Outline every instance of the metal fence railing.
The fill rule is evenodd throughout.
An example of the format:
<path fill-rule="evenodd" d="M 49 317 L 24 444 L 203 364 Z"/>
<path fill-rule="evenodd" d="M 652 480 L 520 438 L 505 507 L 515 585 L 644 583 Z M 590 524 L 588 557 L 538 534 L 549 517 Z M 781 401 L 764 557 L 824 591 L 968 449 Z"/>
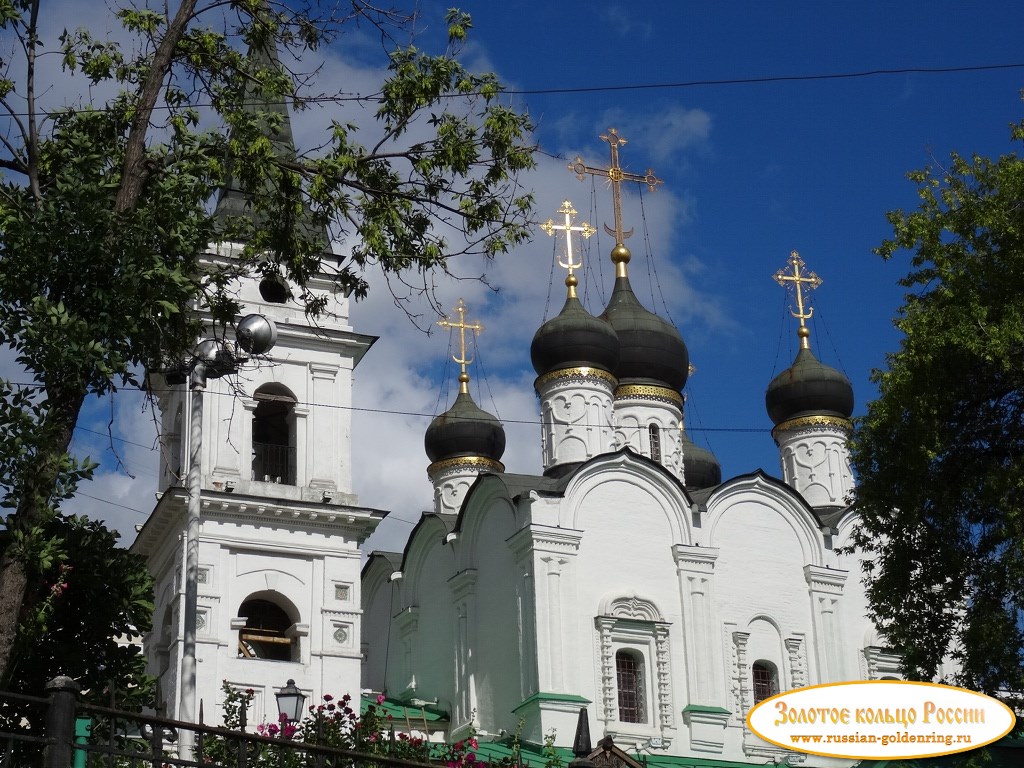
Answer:
<path fill-rule="evenodd" d="M 368 754 L 321 744 L 315 744 L 190 723 L 82 703 L 77 700 L 77 686 L 68 678 L 57 678 L 47 686 L 47 699 L 0 691 L 0 768 L 437 768 L 427 763 L 393 757 L 386 754 Z M 191 743 L 191 749 L 182 748 L 182 742 Z"/>

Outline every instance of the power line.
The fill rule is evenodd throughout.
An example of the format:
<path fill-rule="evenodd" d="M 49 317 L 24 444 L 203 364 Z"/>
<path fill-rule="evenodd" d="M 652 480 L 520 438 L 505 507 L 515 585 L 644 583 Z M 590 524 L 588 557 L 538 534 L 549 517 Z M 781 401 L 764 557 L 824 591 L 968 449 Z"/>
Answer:
<path fill-rule="evenodd" d="M 434 413 L 339 405 L 296 400 L 295 404 L 303 407 L 314 408 L 340 409 L 355 412 L 431 419 L 438 415 Z M 766 427 L 695 427 L 687 426 L 687 431 L 702 432 L 739 433 L 770 433 L 770 429 Z M 501 419 L 502 424 L 519 424 L 537 426 L 545 423 L 538 419 Z M 237 393 L 228 391 L 222 392 L 207 391 L 206 396 L 237 397 Z M 120 438 L 113 438 L 118 440 L 152 450 L 156 448 Z M 75 428 L 107 437 L 107 433 L 99 432 L 82 427 Z M 15 386 L 41 388 L 42 385 L 30 384 L 15 384 Z M 170 389 L 159 390 L 151 387 L 150 392 L 174 392 Z"/>
<path fill-rule="evenodd" d="M 503 89 L 502 94 L 514 96 L 583 94 L 592 93 L 655 90 L 672 90 L 702 87 L 713 87 L 854 79 L 911 74 L 948 74 L 1007 70 L 1024 68 L 1024 63 L 1002 63 L 963 66 L 880 68 L 847 72 L 820 73 L 789 75 L 774 75 L 652 83 L 612 84 L 588 86 L 541 88 Z M 340 95 L 306 97 L 298 99 L 302 104 L 339 104 L 351 102 L 366 102 L 383 103 L 384 97 L 378 94 L 366 96 L 360 94 Z M 478 91 L 466 94 L 442 94 L 439 98 L 452 99 L 484 95 Z M 269 106 L 287 106 L 289 101 L 262 100 L 257 104 Z M 207 102 L 197 102 L 185 106 L 192 108 L 210 108 L 214 104 Z M 170 111 L 171 107 L 164 105 L 155 105 L 153 111 Z M 8 112 L 13 117 L 28 117 L 28 112 Z M 112 112 L 112 108 L 89 108 L 96 112 Z M 76 107 L 63 107 L 73 111 Z"/>
<path fill-rule="evenodd" d="M 143 515 L 149 515 L 150 513 L 105 499 L 91 495 L 80 490 L 75 490 L 75 497 L 82 496 L 113 506 L 117 507 Z"/>
<path fill-rule="evenodd" d="M 1024 63 L 1007 63 L 968 66 L 883 68 L 850 72 L 797 75 L 778 75 L 755 77 L 698 80 L 662 83 L 612 85 L 563 88 L 508 90 L 503 92 L 514 95 L 564 94 L 637 90 L 676 89 L 696 87 L 741 85 L 865 78 L 879 76 L 907 74 L 942 74 L 1013 69 L 1024 68 Z"/>
<path fill-rule="evenodd" d="M 147 445 L 107 433 L 80 426 L 76 426 L 74 431 L 81 431 L 100 436 L 131 445 L 143 448 L 152 452 L 158 450 L 153 444 Z"/>

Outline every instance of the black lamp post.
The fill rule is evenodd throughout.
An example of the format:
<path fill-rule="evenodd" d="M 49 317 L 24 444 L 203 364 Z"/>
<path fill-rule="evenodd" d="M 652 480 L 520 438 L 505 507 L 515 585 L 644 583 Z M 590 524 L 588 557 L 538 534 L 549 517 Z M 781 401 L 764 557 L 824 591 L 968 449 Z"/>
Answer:
<path fill-rule="evenodd" d="M 294 679 L 289 679 L 286 684 L 280 691 L 275 694 L 277 701 L 279 713 L 285 717 L 291 723 L 297 722 L 301 720 L 305 705 L 306 696 L 302 692 L 295 684 Z"/>

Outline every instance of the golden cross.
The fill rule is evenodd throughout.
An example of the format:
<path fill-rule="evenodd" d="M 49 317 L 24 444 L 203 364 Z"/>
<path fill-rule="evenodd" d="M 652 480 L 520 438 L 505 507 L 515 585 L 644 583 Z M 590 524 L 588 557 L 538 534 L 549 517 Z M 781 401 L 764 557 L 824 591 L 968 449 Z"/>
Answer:
<path fill-rule="evenodd" d="M 565 200 L 557 212 L 564 214 L 564 225 L 557 225 L 550 219 L 539 226 L 550 236 L 553 236 L 555 231 L 564 231 L 566 235 L 566 261 L 559 260 L 558 264 L 569 271 L 565 281 L 568 288 L 568 297 L 576 297 L 575 288 L 579 281 L 574 274 L 574 270 L 582 267 L 582 260 L 577 262 L 573 261 L 572 244 L 572 232 L 580 232 L 585 239 L 596 233 L 596 229 L 586 222 L 574 227 L 571 220 L 577 213 L 569 200 Z"/>
<path fill-rule="evenodd" d="M 822 284 L 823 280 L 812 271 L 804 272 L 805 263 L 800 257 L 798 251 L 792 250 L 788 262 L 792 267 L 792 273 L 786 273 L 784 269 L 780 269 L 772 278 L 784 288 L 788 282 L 794 286 L 797 302 L 797 310 L 790 309 L 791 315 L 799 320 L 800 326 L 798 330 L 802 348 L 809 348 L 808 338 L 810 333 L 806 326 L 805 321 L 813 316 L 813 307 L 809 307 L 805 310 L 803 291 L 802 286 L 806 284 L 809 289 L 816 288 Z"/>
<path fill-rule="evenodd" d="M 577 156 L 574 162 L 567 167 L 576 174 L 578 179 L 583 180 L 586 174 L 607 177 L 612 187 L 615 224 L 614 230 L 605 225 L 605 231 L 616 238 L 616 244 L 623 244 L 625 239 L 633 234 L 632 228 L 628 231 L 623 231 L 620 184 L 624 181 L 631 181 L 646 184 L 651 191 L 664 182 L 655 176 L 653 170 L 649 168 L 644 176 L 623 171 L 619 164 L 618 147 L 627 143 L 626 139 L 620 136 L 614 128 L 610 128 L 607 135 L 600 135 L 601 139 L 609 143 L 611 160 L 609 168 L 603 169 L 585 165 L 581 157 Z"/>
<path fill-rule="evenodd" d="M 484 326 L 478 321 L 467 323 L 465 317 L 467 310 L 464 301 L 460 298 L 452 310 L 459 315 L 459 322 L 453 322 L 446 317 L 436 323 L 440 326 L 451 329 L 459 328 L 459 355 L 452 356 L 454 362 L 460 364 L 461 370 L 458 379 L 460 383 L 460 393 L 468 395 L 468 383 L 470 379 L 465 366 L 474 361 L 472 357 L 467 357 L 466 332 L 468 330 L 478 333 L 484 331 Z"/>

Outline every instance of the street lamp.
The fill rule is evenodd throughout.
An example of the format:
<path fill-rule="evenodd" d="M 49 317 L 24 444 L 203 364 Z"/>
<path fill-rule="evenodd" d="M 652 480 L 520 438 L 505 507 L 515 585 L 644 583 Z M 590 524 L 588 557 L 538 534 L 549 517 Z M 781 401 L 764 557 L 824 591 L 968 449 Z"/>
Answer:
<path fill-rule="evenodd" d="M 277 700 L 278 710 L 279 714 L 284 716 L 288 722 L 293 723 L 301 720 L 305 705 L 306 697 L 296 685 L 294 679 L 289 679 L 286 684 L 280 691 L 275 694 Z"/>
<path fill-rule="evenodd" d="M 187 508 L 184 625 L 184 633 L 181 663 L 181 683 L 178 720 L 195 722 L 196 700 L 196 646 L 200 516 L 202 423 L 203 419 L 203 396 L 208 380 L 237 372 L 238 366 L 252 356 L 265 354 L 275 345 L 277 333 L 275 324 L 263 315 L 251 314 L 242 318 L 236 325 L 236 343 L 233 347 L 221 340 L 207 339 L 198 344 L 191 362 L 190 391 L 191 395 L 189 468 L 187 480 L 188 501 Z M 193 754 L 191 732 L 183 731 L 181 745 L 184 756 L 190 760 Z"/>

